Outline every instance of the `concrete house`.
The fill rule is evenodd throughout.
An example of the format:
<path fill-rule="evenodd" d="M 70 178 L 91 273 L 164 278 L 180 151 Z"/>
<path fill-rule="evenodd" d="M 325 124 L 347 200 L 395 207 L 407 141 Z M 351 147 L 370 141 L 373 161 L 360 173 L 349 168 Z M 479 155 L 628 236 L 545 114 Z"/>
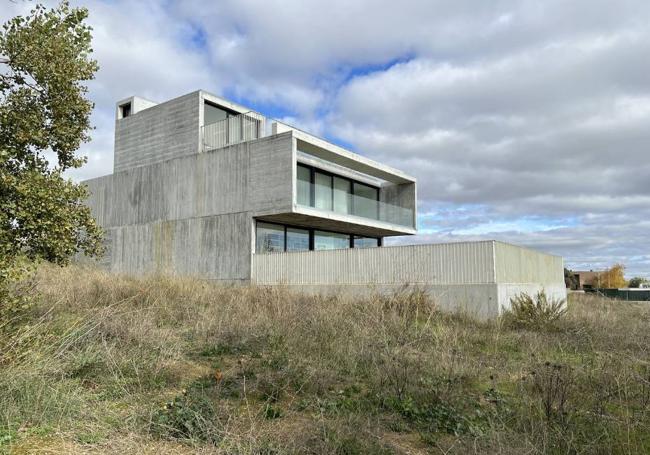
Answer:
<path fill-rule="evenodd" d="M 544 289 L 555 298 L 566 298 L 562 258 L 494 241 L 434 245 L 384 246 L 385 238 L 416 234 L 417 218 L 416 179 L 404 172 L 363 157 L 320 138 L 203 91 L 198 91 L 158 104 L 135 96 L 121 101 L 116 106 L 114 173 L 87 181 L 91 195 L 87 203 L 106 232 L 107 252 L 101 263 L 110 270 L 122 273 L 171 273 L 191 275 L 226 282 L 292 286 L 307 291 L 390 289 L 410 284 L 426 288 L 444 307 L 465 309 L 481 316 L 496 315 L 515 293 Z"/>

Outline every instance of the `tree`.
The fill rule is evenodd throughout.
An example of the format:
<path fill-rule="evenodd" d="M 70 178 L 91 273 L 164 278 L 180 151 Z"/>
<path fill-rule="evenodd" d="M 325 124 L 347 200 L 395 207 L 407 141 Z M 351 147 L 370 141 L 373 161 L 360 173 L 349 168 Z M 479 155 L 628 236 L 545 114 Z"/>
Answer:
<path fill-rule="evenodd" d="M 628 283 L 628 287 L 633 288 L 640 288 L 642 284 L 650 284 L 650 280 L 647 279 L 642 277 L 635 277 L 631 279 L 630 279 Z"/>
<path fill-rule="evenodd" d="M 564 269 L 564 275 L 565 285 L 567 289 L 577 290 L 579 287 L 579 281 L 576 275 L 572 270 L 565 268 Z"/>
<path fill-rule="evenodd" d="M 73 8 L 65 1 L 52 10 L 38 4 L 28 17 L 19 16 L 7 21 L 0 32 L 0 311 L 8 298 L 10 285 L 23 275 L 30 265 L 42 260 L 64 265 L 79 251 L 91 256 L 102 252 L 102 233 L 83 202 L 87 196 L 87 188 L 63 177 L 64 170 L 81 167 L 86 161 L 75 154 L 81 144 L 89 140 L 90 114 L 94 105 L 86 98 L 87 90 L 83 82 L 93 79 L 98 66 L 91 57 L 91 28 L 84 23 L 89 12 L 83 8 Z"/>
<path fill-rule="evenodd" d="M 624 276 L 625 266 L 622 264 L 615 264 L 609 269 L 599 273 L 595 279 L 594 278 L 593 286 L 597 288 L 621 288 L 625 287 L 627 283 Z"/>

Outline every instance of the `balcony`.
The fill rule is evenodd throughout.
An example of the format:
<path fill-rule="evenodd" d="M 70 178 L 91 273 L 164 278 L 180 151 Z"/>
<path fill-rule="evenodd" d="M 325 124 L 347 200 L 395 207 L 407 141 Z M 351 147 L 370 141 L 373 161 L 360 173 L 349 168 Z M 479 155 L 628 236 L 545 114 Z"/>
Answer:
<path fill-rule="evenodd" d="M 202 150 L 205 152 L 240 143 L 257 139 L 268 135 L 266 118 L 260 114 L 251 111 L 243 114 L 231 116 L 217 122 L 206 125 L 201 128 L 202 144 Z"/>
<path fill-rule="evenodd" d="M 337 190 L 331 191 L 327 186 L 298 181 L 298 196 L 297 205 L 304 207 L 350 216 L 373 220 L 410 228 L 414 228 L 414 210 L 409 208 L 400 206 L 382 201 L 343 191 Z"/>

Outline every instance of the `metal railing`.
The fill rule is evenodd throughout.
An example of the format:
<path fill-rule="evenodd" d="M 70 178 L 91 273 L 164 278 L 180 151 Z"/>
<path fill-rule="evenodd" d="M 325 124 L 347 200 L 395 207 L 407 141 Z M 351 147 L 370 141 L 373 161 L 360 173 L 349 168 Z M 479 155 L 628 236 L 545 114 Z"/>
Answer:
<path fill-rule="evenodd" d="M 348 193 L 343 197 L 333 197 L 329 200 L 324 201 L 311 197 L 309 202 L 297 200 L 297 204 L 302 206 L 337 213 L 385 222 L 401 226 L 412 228 L 414 227 L 414 210 L 393 204 Z M 313 196 L 317 185 L 309 183 L 310 194 Z"/>
<path fill-rule="evenodd" d="M 228 117 L 220 121 L 203 126 L 201 130 L 202 136 L 203 151 L 208 151 L 213 150 L 227 146 L 260 138 L 268 135 L 266 118 L 260 114 L 251 111 L 243 114 Z"/>

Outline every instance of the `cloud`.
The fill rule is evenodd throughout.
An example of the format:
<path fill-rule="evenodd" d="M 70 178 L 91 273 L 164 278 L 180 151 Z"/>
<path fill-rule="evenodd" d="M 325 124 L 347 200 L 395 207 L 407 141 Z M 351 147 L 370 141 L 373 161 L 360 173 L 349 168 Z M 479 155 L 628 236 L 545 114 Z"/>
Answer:
<path fill-rule="evenodd" d="M 141 1 L 77 2 L 89 6 L 94 33 L 94 49 L 102 68 L 89 86 L 95 104 L 93 142 L 82 148 L 90 163 L 72 176 L 84 178 L 111 172 L 115 101 L 134 94 L 161 101 L 202 87 L 350 146 L 357 152 L 393 165 L 417 176 L 421 235 L 390 241 L 414 242 L 496 238 L 563 255 L 571 267 L 599 268 L 620 261 L 627 263 L 629 274 L 650 274 L 650 248 L 647 241 L 650 216 L 650 160 L 647 156 L 650 133 L 650 4 L 642 0 L 572 0 L 500 0 L 495 2 L 411 0 L 396 2 L 371 0 L 318 2 L 301 0 Z M 3 19 L 32 7 L 18 2 L 0 12 Z"/>

